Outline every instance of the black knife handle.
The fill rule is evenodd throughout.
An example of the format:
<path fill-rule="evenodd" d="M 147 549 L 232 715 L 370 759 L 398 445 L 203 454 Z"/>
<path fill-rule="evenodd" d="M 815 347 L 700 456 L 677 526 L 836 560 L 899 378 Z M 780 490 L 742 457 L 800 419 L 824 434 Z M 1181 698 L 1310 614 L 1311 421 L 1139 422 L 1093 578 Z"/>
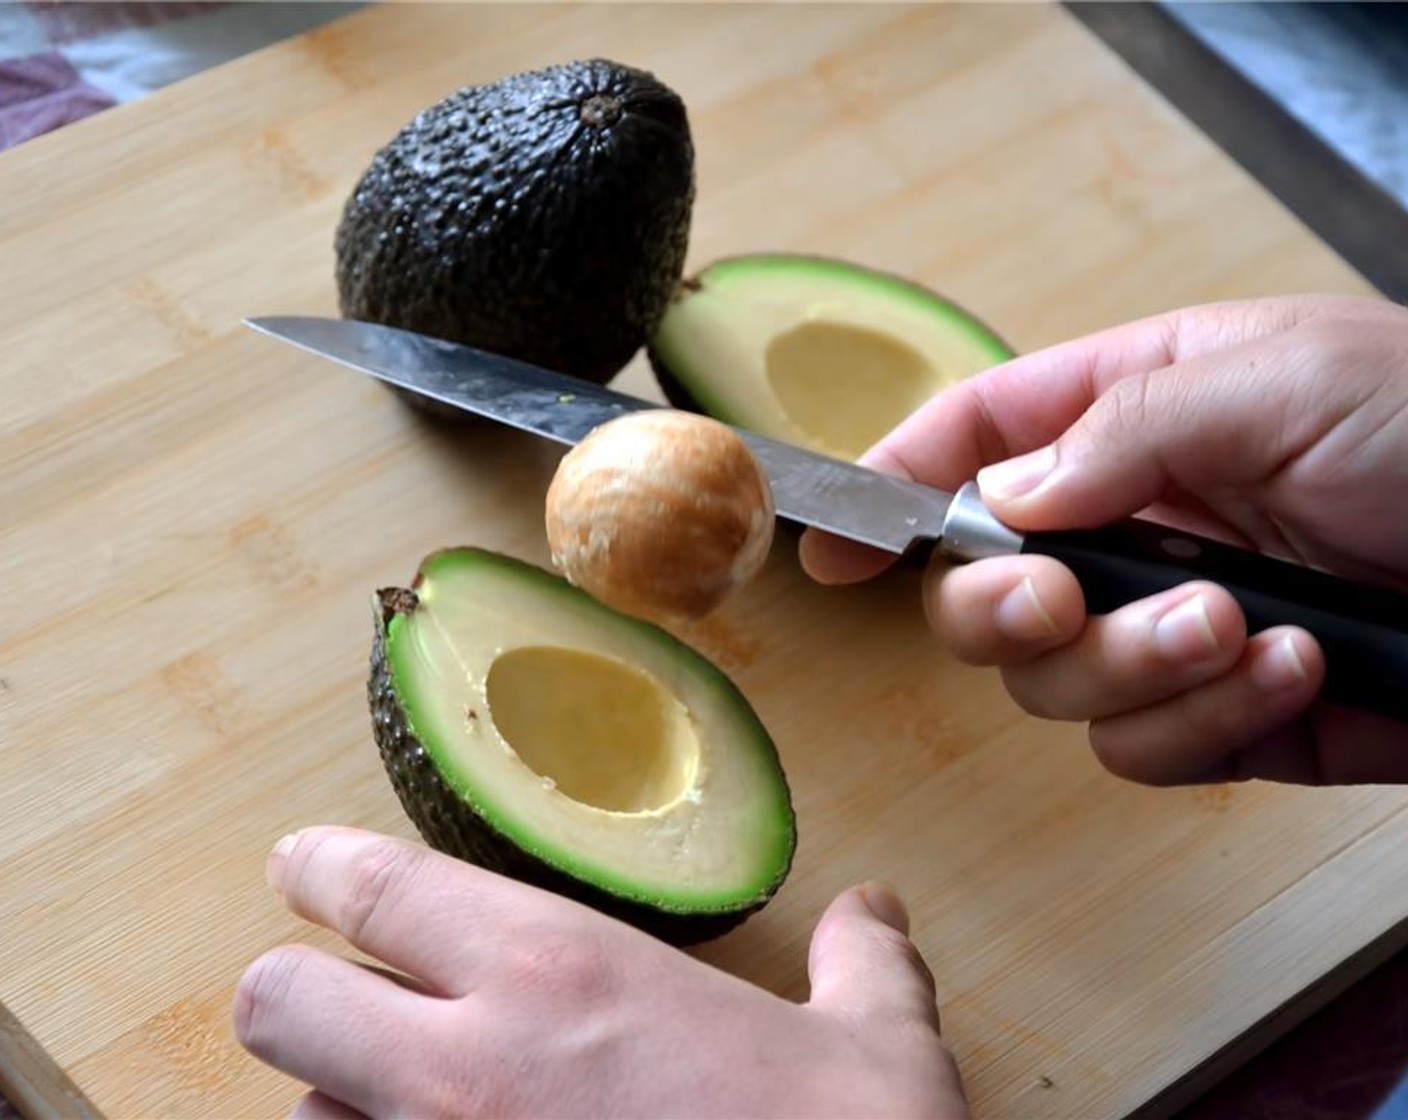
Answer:
<path fill-rule="evenodd" d="M 1099 529 L 1027 533 L 1020 551 L 1051 556 L 1066 565 L 1078 578 L 1090 613 L 1106 613 L 1135 600 L 1195 579 L 1212 581 L 1229 591 L 1245 612 L 1249 633 L 1284 624 L 1302 627 L 1315 637 L 1324 651 L 1327 669 L 1322 697 L 1408 722 L 1408 598 L 1146 521 L 1131 520 Z"/>
<path fill-rule="evenodd" d="M 1408 723 L 1408 597 L 1136 518 L 1101 528 L 1020 534 L 999 521 L 983 503 L 976 482 L 969 481 L 953 495 L 939 537 L 939 547 L 951 560 L 968 561 L 1015 553 L 1044 554 L 1061 561 L 1077 576 L 1090 613 L 1101 614 L 1192 580 L 1207 580 L 1226 588 L 1241 606 L 1250 634 L 1282 624 L 1301 626 L 1316 638 L 1325 655 L 1326 677 L 1321 694 L 1324 698 Z"/>

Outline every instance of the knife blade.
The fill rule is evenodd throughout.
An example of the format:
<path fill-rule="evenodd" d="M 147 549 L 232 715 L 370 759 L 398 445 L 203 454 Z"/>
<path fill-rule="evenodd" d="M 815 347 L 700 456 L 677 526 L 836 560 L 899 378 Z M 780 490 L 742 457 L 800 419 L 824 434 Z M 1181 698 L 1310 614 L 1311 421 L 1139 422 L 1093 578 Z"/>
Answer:
<path fill-rule="evenodd" d="M 1327 661 L 1323 697 L 1408 722 L 1408 597 L 1137 518 L 1093 529 L 1019 533 L 1002 523 L 984 506 L 974 481 L 951 493 L 818 454 L 735 426 L 769 477 L 779 516 L 901 556 L 936 549 L 946 561 L 960 563 L 1003 554 L 1044 554 L 1059 560 L 1077 575 L 1090 613 L 1101 614 L 1191 580 L 1210 580 L 1226 588 L 1241 605 L 1250 633 L 1286 624 L 1304 627 L 1319 641 Z M 633 411 L 664 406 L 496 354 L 386 326 L 341 318 L 280 316 L 245 319 L 254 330 L 423 397 L 571 446 L 608 419 Z"/>
<path fill-rule="evenodd" d="M 309 317 L 265 317 L 245 320 L 257 330 L 421 396 L 570 446 L 597 426 L 626 413 L 661 405 L 495 354 L 388 327 L 350 320 Z M 948 493 L 803 450 L 735 427 L 752 451 L 769 479 L 779 516 L 801 525 L 821 528 L 896 555 L 939 538 L 953 498 Z M 853 511 L 838 522 L 837 510 Z"/>

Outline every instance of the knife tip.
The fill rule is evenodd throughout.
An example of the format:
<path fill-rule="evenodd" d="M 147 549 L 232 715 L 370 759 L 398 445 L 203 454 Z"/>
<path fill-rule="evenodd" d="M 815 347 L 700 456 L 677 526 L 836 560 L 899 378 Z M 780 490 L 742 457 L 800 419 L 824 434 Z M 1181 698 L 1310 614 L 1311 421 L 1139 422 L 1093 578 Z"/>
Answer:
<path fill-rule="evenodd" d="M 247 316 L 242 318 L 242 323 L 247 327 L 270 337 L 285 338 L 294 324 L 294 317 L 284 316 L 265 316 Z"/>

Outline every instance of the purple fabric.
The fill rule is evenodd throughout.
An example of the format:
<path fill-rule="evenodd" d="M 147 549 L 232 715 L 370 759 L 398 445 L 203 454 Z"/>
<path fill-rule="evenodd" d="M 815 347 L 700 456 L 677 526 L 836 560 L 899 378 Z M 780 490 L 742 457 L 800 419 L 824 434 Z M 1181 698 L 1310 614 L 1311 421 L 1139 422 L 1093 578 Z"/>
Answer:
<path fill-rule="evenodd" d="M 99 111 L 143 96 L 201 70 L 329 22 L 366 5 L 364 0 L 301 0 L 289 3 L 233 3 L 228 0 L 197 0 L 74 2 L 70 0 L 0 0 L 0 151 Z"/>
<path fill-rule="evenodd" d="M 171 0 L 164 2 L 93 3 L 70 0 L 33 0 L 25 5 L 44 30 L 51 44 L 60 46 L 135 27 L 149 27 L 228 6 L 224 1 Z"/>
<path fill-rule="evenodd" d="M 0 63 L 0 149 L 9 148 L 35 136 L 53 130 L 115 104 L 112 98 L 85 83 L 64 57 L 55 51 Z"/>

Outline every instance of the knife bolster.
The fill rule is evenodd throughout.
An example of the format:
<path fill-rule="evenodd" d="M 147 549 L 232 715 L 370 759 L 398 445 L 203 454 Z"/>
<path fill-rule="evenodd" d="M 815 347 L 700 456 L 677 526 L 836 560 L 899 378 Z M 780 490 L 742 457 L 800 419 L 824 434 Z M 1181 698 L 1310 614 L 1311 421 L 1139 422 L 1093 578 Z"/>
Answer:
<path fill-rule="evenodd" d="M 949 558 L 960 561 L 972 561 L 996 556 L 1018 554 L 1023 547 L 1023 537 L 996 518 L 982 501 L 976 481 L 968 481 L 959 489 L 954 496 L 941 528 L 940 548 Z"/>

